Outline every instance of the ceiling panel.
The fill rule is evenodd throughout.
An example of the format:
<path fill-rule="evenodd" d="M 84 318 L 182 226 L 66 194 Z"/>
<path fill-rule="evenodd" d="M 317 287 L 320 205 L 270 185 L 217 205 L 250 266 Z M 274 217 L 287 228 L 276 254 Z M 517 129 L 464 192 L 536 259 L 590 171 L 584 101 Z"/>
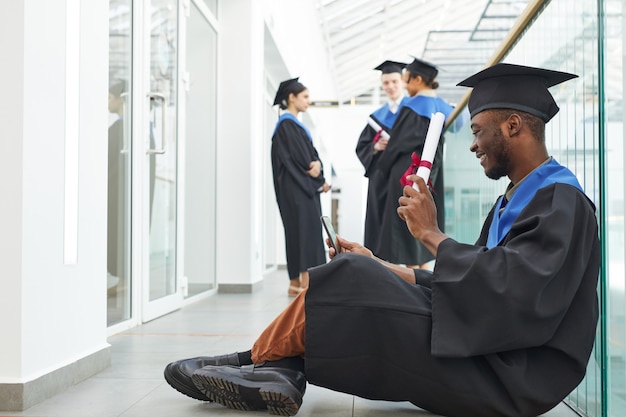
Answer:
<path fill-rule="evenodd" d="M 494 52 L 527 5 L 529 0 L 318 0 L 317 5 L 319 18 L 333 66 L 333 76 L 337 83 L 339 103 L 347 103 L 354 99 L 358 102 L 370 102 L 376 88 L 380 89 L 380 73 L 372 69 L 381 62 L 388 59 L 409 63 L 413 56 L 434 63 L 439 69 L 440 96 L 454 104 L 465 94 L 465 89 L 456 87 L 456 83 L 482 68 Z"/>

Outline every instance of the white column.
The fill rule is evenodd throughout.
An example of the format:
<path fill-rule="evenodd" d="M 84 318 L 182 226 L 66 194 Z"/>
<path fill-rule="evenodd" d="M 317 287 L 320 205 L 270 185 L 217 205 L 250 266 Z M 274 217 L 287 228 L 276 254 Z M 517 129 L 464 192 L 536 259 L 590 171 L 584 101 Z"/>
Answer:
<path fill-rule="evenodd" d="M 263 27 L 262 2 L 251 0 L 228 0 L 219 3 L 218 64 L 218 93 L 217 188 L 217 277 L 220 291 L 249 292 L 262 280 L 261 250 L 262 240 L 260 233 L 261 212 L 260 149 L 265 133 L 262 121 L 264 104 Z"/>
<path fill-rule="evenodd" d="M 0 106 L 3 130 L 0 169 L 2 204 L 0 226 L 0 253 L 2 265 L 0 300 L 0 328 L 3 332 L 0 347 L 0 405 L 5 411 L 24 409 L 98 372 L 109 364 L 109 346 L 106 341 L 106 233 L 108 26 L 108 3 L 74 0 L 26 0 L 22 2 L 0 2 L 0 34 L 3 40 L 3 65 L 0 69 L 0 78 L 6 81 Z M 69 218 L 65 216 L 66 165 L 72 157 L 76 163 L 71 171 L 77 185 L 73 190 L 78 211 L 70 210 Z M 79 41 L 68 48 L 66 15 L 74 15 L 69 25 L 78 31 Z M 68 238 L 77 245 L 76 257 L 64 258 L 64 244 Z M 68 135 L 72 133 L 76 147 L 68 153 Z M 78 228 L 67 234 L 66 221 Z M 74 97 L 73 106 L 66 99 L 68 90 Z M 67 71 L 77 74 L 66 81 L 66 75 Z M 75 42 L 76 31 L 69 41 Z"/>

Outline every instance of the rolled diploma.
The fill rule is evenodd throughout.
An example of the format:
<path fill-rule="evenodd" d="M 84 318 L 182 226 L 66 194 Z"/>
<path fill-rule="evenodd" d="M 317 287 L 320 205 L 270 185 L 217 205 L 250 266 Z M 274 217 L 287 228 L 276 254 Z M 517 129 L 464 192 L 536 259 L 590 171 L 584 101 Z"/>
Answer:
<path fill-rule="evenodd" d="M 423 151 L 421 157 L 421 161 L 428 161 L 432 165 L 437 148 L 440 136 L 442 131 L 445 118 L 444 114 L 440 112 L 436 112 L 431 118 L 425 140 Z M 419 166 L 416 175 L 424 179 L 425 182 L 428 182 L 431 169 L 423 166 Z M 417 184 L 413 183 L 413 188 L 419 191 Z"/>
<path fill-rule="evenodd" d="M 368 124 L 377 132 L 381 132 L 380 136 L 383 138 L 388 139 L 390 138 L 390 135 L 384 130 L 382 128 L 375 120 L 370 117 L 368 119 Z"/>

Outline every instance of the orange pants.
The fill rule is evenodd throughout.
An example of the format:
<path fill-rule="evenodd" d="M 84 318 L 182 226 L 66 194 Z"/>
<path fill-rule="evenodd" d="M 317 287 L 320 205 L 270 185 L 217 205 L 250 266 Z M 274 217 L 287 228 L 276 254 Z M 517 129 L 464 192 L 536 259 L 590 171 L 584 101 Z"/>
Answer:
<path fill-rule="evenodd" d="M 287 308 L 271 322 L 269 326 L 263 331 L 254 344 L 251 350 L 253 364 L 260 363 L 266 361 L 272 361 L 289 357 L 304 356 L 305 349 L 304 345 L 305 341 L 305 310 L 304 305 L 306 289 L 294 298 Z"/>

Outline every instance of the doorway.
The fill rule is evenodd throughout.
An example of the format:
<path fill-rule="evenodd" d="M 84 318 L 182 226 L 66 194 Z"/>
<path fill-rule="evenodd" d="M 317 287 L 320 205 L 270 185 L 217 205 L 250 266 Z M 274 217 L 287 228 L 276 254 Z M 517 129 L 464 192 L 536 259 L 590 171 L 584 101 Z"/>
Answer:
<path fill-rule="evenodd" d="M 211 9 L 202 1 L 180 2 L 176 0 L 110 0 L 109 99 L 109 152 L 107 275 L 108 325 L 111 334 L 161 316 L 181 307 L 185 299 L 214 293 L 216 288 L 215 268 L 216 124 L 216 91 L 217 25 Z"/>
<path fill-rule="evenodd" d="M 178 187 L 178 0 L 155 0 L 140 2 L 129 0 L 110 0 L 109 92 L 108 177 L 107 254 L 107 294 L 108 308 L 107 323 L 109 327 L 122 323 L 129 326 L 155 318 L 180 306 L 181 298 L 177 283 Z"/>

